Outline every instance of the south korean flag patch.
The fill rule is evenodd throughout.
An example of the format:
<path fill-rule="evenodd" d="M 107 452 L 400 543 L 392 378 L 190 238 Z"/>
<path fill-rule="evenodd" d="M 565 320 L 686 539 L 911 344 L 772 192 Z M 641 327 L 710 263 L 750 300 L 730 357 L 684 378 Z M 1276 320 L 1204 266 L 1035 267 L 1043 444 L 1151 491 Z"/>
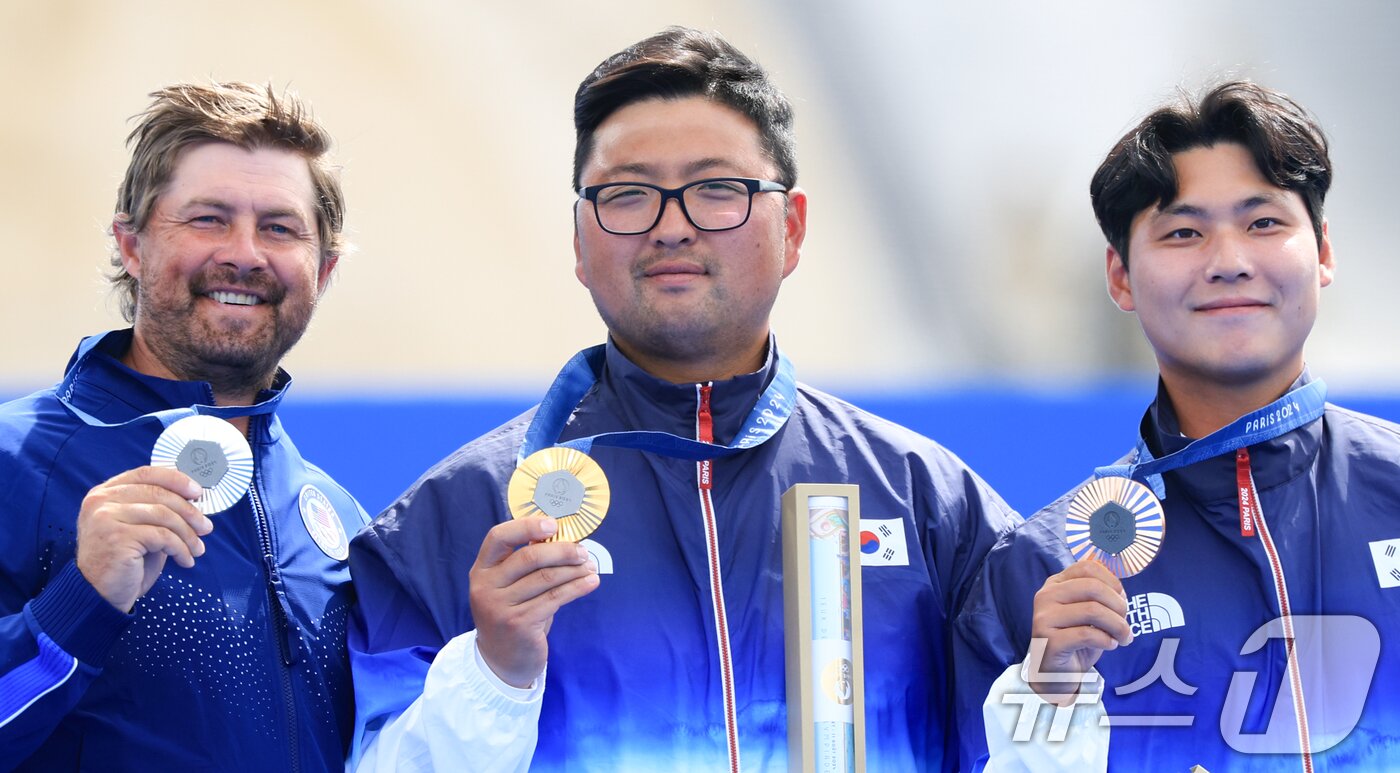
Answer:
<path fill-rule="evenodd" d="M 1385 588 L 1400 587 L 1400 539 L 1391 539 L 1369 543 L 1370 550 L 1380 587 Z"/>
<path fill-rule="evenodd" d="M 302 519 L 310 535 L 320 549 L 328 556 L 337 561 L 345 561 L 348 557 L 349 541 L 343 525 L 328 497 L 314 485 L 305 485 L 301 491 L 299 497 L 299 508 Z"/>
<path fill-rule="evenodd" d="M 859 522 L 860 533 L 859 537 L 862 566 L 908 566 L 909 559 L 903 519 L 877 520 L 861 518 Z"/>

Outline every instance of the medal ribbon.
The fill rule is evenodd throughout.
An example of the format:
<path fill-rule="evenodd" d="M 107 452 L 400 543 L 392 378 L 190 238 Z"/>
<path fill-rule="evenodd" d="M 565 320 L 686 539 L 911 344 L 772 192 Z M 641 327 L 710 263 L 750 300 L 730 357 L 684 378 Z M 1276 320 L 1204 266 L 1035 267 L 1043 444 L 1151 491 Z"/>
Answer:
<path fill-rule="evenodd" d="M 114 428 L 150 421 L 158 421 L 165 428 L 181 419 L 196 415 L 205 415 L 226 419 L 273 413 L 280 403 L 285 390 L 280 391 L 268 400 L 246 406 L 220 406 L 197 404 L 186 407 L 166 409 L 141 415 L 123 422 L 107 423 L 75 406 L 71 399 L 76 374 L 93 348 L 105 337 L 96 335 L 83 340 L 75 358 L 73 370 L 65 380 L 65 388 L 57 395 L 60 402 L 76 417 L 91 427 Z"/>
<path fill-rule="evenodd" d="M 1114 475 L 1145 480 L 1159 499 L 1166 499 L 1165 488 L 1161 477 L 1163 473 L 1282 436 L 1321 417 L 1325 409 L 1326 385 L 1319 379 L 1291 391 L 1268 405 L 1244 415 L 1229 424 L 1175 452 L 1155 459 L 1144 440 L 1140 437 L 1134 462 L 1100 467 L 1095 470 L 1096 478 Z"/>
<path fill-rule="evenodd" d="M 695 440 L 660 431 L 623 431 L 602 433 L 561 443 L 558 439 L 569 417 L 582 399 L 600 378 L 605 360 L 606 345 L 598 345 L 579 352 L 565 364 L 545 395 L 527 431 L 518 456 L 518 463 L 538 450 L 558 445 L 574 449 L 587 454 L 594 445 L 637 449 L 673 458 L 700 461 L 725 457 L 762 444 L 778 432 L 793 412 L 795 405 L 795 379 L 791 362 L 779 351 L 775 376 L 761 395 L 732 443 L 723 445 Z"/>

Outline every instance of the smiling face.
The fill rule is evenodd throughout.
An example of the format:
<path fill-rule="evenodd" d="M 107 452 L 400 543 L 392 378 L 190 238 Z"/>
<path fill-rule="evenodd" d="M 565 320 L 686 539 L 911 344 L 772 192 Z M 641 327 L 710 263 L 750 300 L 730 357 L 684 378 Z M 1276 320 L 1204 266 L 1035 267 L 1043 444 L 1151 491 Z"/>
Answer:
<path fill-rule="evenodd" d="M 806 197 L 798 188 L 787 193 L 756 193 L 748 223 L 736 229 L 719 232 L 700 232 L 685 218 L 677 202 L 668 202 L 658 224 L 646 234 L 623 236 L 603 232 L 588 201 L 576 204 L 576 275 L 589 291 L 616 344 L 636 363 L 658 377 L 677 382 L 715 380 L 760 368 L 769 328 L 769 314 L 782 281 L 797 265 L 805 229 Z M 734 109 L 699 96 L 674 100 L 650 99 L 623 106 L 603 121 L 594 135 L 592 151 L 582 168 L 581 186 L 628 181 L 675 187 L 703 178 L 728 176 L 772 179 L 777 169 L 762 151 L 755 123 Z"/>
<path fill-rule="evenodd" d="M 1110 294 L 1121 309 L 1135 312 L 1157 358 L 1164 382 L 1175 399 L 1189 392 L 1232 390 L 1278 395 L 1298 376 L 1303 366 L 1303 346 L 1315 320 L 1320 288 L 1331 283 L 1334 257 L 1325 231 L 1320 245 L 1300 195 L 1270 184 L 1260 173 L 1248 151 L 1237 143 L 1224 143 L 1180 152 L 1172 156 L 1179 184 L 1176 200 L 1141 212 L 1133 220 L 1129 243 L 1130 271 L 1113 248 L 1108 249 L 1107 271 Z"/>
<path fill-rule="evenodd" d="M 306 159 L 290 151 L 266 148 L 249 150 L 227 143 L 211 142 L 184 150 L 168 185 L 160 195 L 145 227 L 134 234 L 118 223 L 113 225 L 124 267 L 138 282 L 134 341 L 126 362 L 138 371 L 167 378 L 209 381 L 218 395 L 237 393 L 247 397 L 269 384 L 280 359 L 302 335 L 336 260 L 321 262 L 312 183 Z"/>

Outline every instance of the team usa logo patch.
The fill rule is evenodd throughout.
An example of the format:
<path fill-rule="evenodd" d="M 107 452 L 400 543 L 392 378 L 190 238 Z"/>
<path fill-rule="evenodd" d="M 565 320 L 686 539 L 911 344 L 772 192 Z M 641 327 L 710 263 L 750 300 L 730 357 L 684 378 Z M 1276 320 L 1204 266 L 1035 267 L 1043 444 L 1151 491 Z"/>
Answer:
<path fill-rule="evenodd" d="M 866 566 L 908 566 L 909 559 L 903 519 L 876 520 L 861 518 L 859 524 L 860 529 L 859 538 L 861 554 L 861 565 Z"/>
<path fill-rule="evenodd" d="M 315 486 L 307 484 L 301 491 L 299 497 L 299 508 L 302 519 L 310 535 L 320 549 L 328 556 L 337 561 L 343 561 L 348 558 L 349 542 L 345 529 L 329 498 Z"/>

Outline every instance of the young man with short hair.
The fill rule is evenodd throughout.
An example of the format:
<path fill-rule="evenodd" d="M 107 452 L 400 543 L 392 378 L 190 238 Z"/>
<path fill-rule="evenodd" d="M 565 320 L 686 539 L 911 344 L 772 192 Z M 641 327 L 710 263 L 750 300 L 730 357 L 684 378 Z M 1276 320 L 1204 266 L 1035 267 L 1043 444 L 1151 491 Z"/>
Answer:
<path fill-rule="evenodd" d="M 995 616 L 1008 625 L 1005 638 L 979 644 L 990 659 L 1017 657 L 1035 640 L 1027 670 L 1005 673 L 985 706 L 994 767 L 1103 766 L 1119 770 L 1351 770 L 1388 768 L 1399 750 L 1400 704 L 1382 688 L 1400 678 L 1400 653 L 1391 645 L 1400 632 L 1400 426 L 1325 403 L 1325 386 L 1305 365 L 1303 348 L 1316 316 L 1320 291 L 1332 282 L 1335 260 L 1322 208 L 1332 175 L 1326 140 L 1314 119 L 1288 97 L 1250 82 L 1230 82 L 1209 91 L 1200 101 L 1165 107 L 1148 116 L 1116 145 L 1093 177 L 1090 195 L 1106 238 L 1109 294 L 1122 310 L 1135 313 L 1160 365 L 1160 384 L 1132 453 L 1041 512 L 993 550 L 986 575 L 965 612 L 968 620 Z M 1012 696 L 1025 676 L 1038 694 L 1074 713 L 1067 743 L 1016 741 L 1015 720 L 1036 705 Z M 1101 701 L 1107 725 L 1089 705 Z M 1102 676 L 1101 698 L 1092 671 Z"/>

